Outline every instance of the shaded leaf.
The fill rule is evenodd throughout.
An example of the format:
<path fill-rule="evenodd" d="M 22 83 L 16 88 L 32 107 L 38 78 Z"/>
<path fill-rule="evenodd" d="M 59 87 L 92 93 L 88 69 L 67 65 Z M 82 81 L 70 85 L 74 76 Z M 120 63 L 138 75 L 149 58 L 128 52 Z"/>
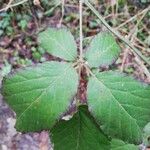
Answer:
<path fill-rule="evenodd" d="M 150 119 L 150 86 L 145 85 L 137 81 L 130 77 L 126 76 L 123 74 L 117 72 L 107 71 L 109 72 L 98 73 L 94 76 L 90 77 L 88 87 L 88 101 L 89 107 L 92 113 L 95 117 L 101 126 L 104 131 L 109 135 L 113 137 L 116 137 L 126 141 L 130 143 L 140 143 L 142 139 L 141 132 L 141 130 Z"/>
<path fill-rule="evenodd" d="M 43 129 L 47 129 L 51 128 L 60 117 L 67 109 L 73 97 L 77 93 L 78 79 L 78 75 L 74 69 L 71 65 L 66 63 L 52 62 L 47 62 L 42 64 L 39 64 L 33 67 L 29 67 L 22 69 L 15 73 L 6 77 L 3 82 L 3 95 L 5 99 L 12 108 L 17 114 L 17 119 L 16 128 L 21 131 L 39 131 Z"/>
<path fill-rule="evenodd" d="M 150 146 L 150 122 L 147 124 L 146 125 L 143 130 L 143 142 L 146 146 Z"/>
<path fill-rule="evenodd" d="M 69 30 L 65 29 L 58 29 L 48 28 L 48 29 L 40 33 L 38 39 L 41 46 L 42 47 L 49 53 L 57 57 L 59 57 L 66 60 L 70 61 L 74 61 L 76 59 L 77 55 L 77 47 L 73 37 Z"/>
<path fill-rule="evenodd" d="M 139 150 L 138 146 L 137 146 L 133 144 L 124 143 L 123 141 L 116 139 L 112 139 L 111 144 L 111 150 Z"/>
<path fill-rule="evenodd" d="M 72 119 L 68 121 L 61 121 L 52 129 L 51 134 L 52 140 L 54 143 L 54 149 L 57 150 L 109 150 L 110 148 L 110 143 L 108 139 L 103 133 L 100 129 L 98 125 L 96 123 L 93 118 L 88 111 L 87 106 L 80 106 L 78 112 L 74 115 Z"/>
<path fill-rule="evenodd" d="M 86 52 L 85 57 L 87 60 L 90 67 L 96 67 L 109 65 L 113 63 L 118 57 L 120 52 L 120 49 L 114 38 L 110 33 L 106 32 L 102 32 L 100 33 L 94 37 L 87 51 Z"/>

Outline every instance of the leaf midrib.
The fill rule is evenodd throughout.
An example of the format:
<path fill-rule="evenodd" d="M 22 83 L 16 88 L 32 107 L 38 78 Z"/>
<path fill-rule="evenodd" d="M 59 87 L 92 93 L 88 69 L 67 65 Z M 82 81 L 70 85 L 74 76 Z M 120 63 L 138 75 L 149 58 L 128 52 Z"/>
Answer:
<path fill-rule="evenodd" d="M 107 89 L 108 89 L 109 93 L 111 94 L 113 98 L 121 108 L 128 116 L 136 122 L 137 126 L 140 126 L 137 124 L 137 120 L 130 115 L 125 109 L 117 100 L 109 88 L 110 87 L 108 87 L 100 80 L 94 75 L 94 78 Z"/>
<path fill-rule="evenodd" d="M 99 51 L 101 49 L 101 51 L 99 52 L 101 52 L 100 55 L 100 56 L 106 54 L 107 54 L 108 50 L 112 48 L 116 43 L 113 43 L 113 44 L 109 46 L 105 49 L 103 49 L 99 48 L 96 50 L 94 51 Z"/>
<path fill-rule="evenodd" d="M 24 114 L 29 108 L 30 110 L 30 106 L 31 108 L 33 104 L 38 101 L 40 97 L 44 94 L 46 94 L 44 93 L 48 90 L 46 89 L 50 89 L 48 88 L 57 81 L 59 80 L 57 79 L 59 79 L 67 73 L 67 70 L 72 66 L 67 67 L 64 71 L 63 74 L 60 75 L 59 78 L 55 79 L 52 83 L 52 84 L 50 84 L 47 88 L 46 87 L 44 91 L 42 91 L 40 95 L 32 102 L 31 103 L 20 115 L 17 119 L 18 122 Z"/>
<path fill-rule="evenodd" d="M 77 141 L 76 150 L 80 150 L 79 149 L 80 144 L 79 146 L 80 139 L 81 127 L 81 121 L 80 112 L 78 112 L 78 129 L 77 134 L 78 132 L 77 137 Z"/>
<path fill-rule="evenodd" d="M 120 107 L 131 119 L 132 120 L 133 120 L 138 128 L 138 131 L 140 129 L 139 124 L 138 126 L 137 120 L 130 115 L 126 110 L 117 100 L 114 96 L 109 88 L 100 80 L 95 76 L 96 75 L 92 73 L 92 76 L 101 84 L 107 89 L 108 89 L 109 93 L 111 94 L 113 98 Z M 130 122 L 130 130 L 132 134 L 131 124 Z M 140 135 L 140 133 L 137 134 Z M 121 133 L 122 135 L 122 132 Z M 121 135 L 121 137 L 122 137 L 122 136 Z"/>
<path fill-rule="evenodd" d="M 67 49 L 63 46 L 55 39 L 51 37 L 48 37 L 49 39 L 55 42 L 57 43 L 55 44 L 59 44 L 58 45 L 66 54 L 66 51 L 68 55 L 73 59 L 74 59 L 74 56 L 69 53 L 68 49 Z"/>

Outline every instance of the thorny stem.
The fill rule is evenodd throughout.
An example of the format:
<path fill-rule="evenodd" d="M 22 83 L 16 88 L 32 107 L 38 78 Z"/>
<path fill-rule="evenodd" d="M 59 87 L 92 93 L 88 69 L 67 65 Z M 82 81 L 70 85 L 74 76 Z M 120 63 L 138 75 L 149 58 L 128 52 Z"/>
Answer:
<path fill-rule="evenodd" d="M 84 0 L 85 5 L 90 9 L 91 9 L 91 10 L 99 19 L 105 27 L 120 39 L 131 48 L 131 51 L 134 52 L 141 58 L 149 65 L 150 65 L 150 61 L 144 56 L 143 56 L 141 52 L 131 44 L 129 40 L 126 39 L 122 36 L 114 29 L 110 26 L 109 25 L 105 20 L 99 13 L 91 4 L 91 3 L 88 2 L 88 0 Z"/>

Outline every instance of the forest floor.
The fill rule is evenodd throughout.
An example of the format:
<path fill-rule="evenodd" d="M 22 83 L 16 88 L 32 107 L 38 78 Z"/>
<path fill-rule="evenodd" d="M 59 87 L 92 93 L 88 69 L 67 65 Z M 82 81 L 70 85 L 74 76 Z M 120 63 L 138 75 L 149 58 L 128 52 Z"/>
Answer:
<path fill-rule="evenodd" d="M 44 49 L 38 46 L 37 39 L 37 35 L 39 32 L 47 27 L 55 27 L 59 28 L 65 26 L 71 30 L 76 40 L 77 44 L 79 43 L 79 14 L 78 1 L 72 1 L 66 0 L 64 4 L 59 6 L 56 3 L 52 6 L 44 0 L 43 0 L 41 4 L 34 3 L 30 1 L 4 11 L 0 12 L 0 80 L 12 70 L 18 68 L 46 61 L 50 61 L 54 59 L 51 55 L 47 54 Z M 105 19 L 110 25 L 121 33 L 121 35 L 129 39 L 136 48 L 138 48 L 145 57 L 150 60 L 150 8 L 150 3 L 142 2 L 139 0 L 128 1 L 124 0 L 107 0 L 99 2 L 98 0 L 90 0 L 98 11 L 103 15 Z M 15 121 L 15 115 L 5 103 L 1 95 L 0 97 L 0 149 L 5 150 L 9 149 L 14 150 L 44 150 L 51 149 L 50 139 L 47 132 L 23 134 L 17 132 L 14 127 Z M 116 69 L 131 75 L 143 82 L 150 83 L 150 67 L 136 55 L 132 53 L 129 47 L 124 44 L 121 40 L 116 37 L 121 48 L 122 52 L 118 60 L 113 65 L 102 69 L 106 70 L 111 69 Z M 84 46 L 85 50 L 91 38 L 96 34 L 106 28 L 100 23 L 96 17 L 88 8 L 84 6 L 83 16 Z M 86 83 L 81 79 L 80 93 L 79 98 L 86 102 L 86 92 L 85 94 Z M 6 7 L 9 1 L 3 0 L 0 3 L 1 9 Z M 14 0 L 14 4 L 18 2 Z M 36 2 L 41 2 L 37 0 Z"/>

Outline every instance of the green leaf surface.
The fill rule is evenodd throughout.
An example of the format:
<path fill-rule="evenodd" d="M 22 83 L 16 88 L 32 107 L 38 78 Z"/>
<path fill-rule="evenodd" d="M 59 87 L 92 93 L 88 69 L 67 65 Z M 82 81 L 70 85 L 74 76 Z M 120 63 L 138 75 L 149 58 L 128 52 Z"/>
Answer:
<path fill-rule="evenodd" d="M 149 148 L 150 146 L 150 122 L 147 124 L 146 125 L 143 130 L 143 141 L 144 145 L 148 146 Z"/>
<path fill-rule="evenodd" d="M 123 141 L 116 139 L 112 139 L 111 144 L 111 150 L 139 150 L 138 146 L 137 146 L 133 144 L 128 144 L 123 142 Z"/>
<path fill-rule="evenodd" d="M 72 119 L 68 121 L 61 121 L 57 124 L 54 127 L 51 132 L 52 141 L 54 144 L 54 149 L 57 150 L 110 150 L 110 143 L 108 139 L 103 133 L 88 111 L 87 106 L 80 106 L 78 112 L 74 115 Z"/>
<path fill-rule="evenodd" d="M 77 91 L 78 81 L 78 76 L 74 68 L 72 68 L 71 64 L 67 63 L 51 62 L 45 62 L 45 63 L 37 65 L 33 67 L 29 67 L 19 70 L 15 73 L 6 77 L 3 82 L 3 94 L 4 98 L 16 113 L 17 115 L 17 119 L 16 128 L 20 131 L 28 132 L 29 131 L 39 131 L 43 129 L 50 129 L 66 110 L 67 110 L 70 103 Z"/>
<path fill-rule="evenodd" d="M 97 120 L 98 122 L 101 126 L 104 132 L 113 137 L 116 137 L 121 139 L 130 143 L 140 143 L 142 138 L 141 133 L 142 135 L 141 130 L 146 124 L 150 119 L 150 86 L 143 84 L 138 81 L 135 80 L 131 77 L 125 76 L 125 75 L 118 72 L 108 71 L 107 72 L 99 73 L 91 77 L 90 77 L 88 85 L 87 98 L 88 96 L 88 102 L 90 110 Z"/>
<path fill-rule="evenodd" d="M 38 39 L 39 42 L 41 47 L 42 47 L 49 53 L 57 57 L 64 59 L 64 60 L 73 61 L 76 59 L 77 55 L 77 47 L 74 38 L 70 32 L 69 30 L 65 29 L 60 29 L 48 28 L 48 29 L 40 33 Z"/>
<path fill-rule="evenodd" d="M 92 39 L 92 40 L 90 45 L 86 52 L 85 57 L 87 60 L 90 67 L 96 67 L 109 65 L 113 63 L 118 57 L 120 52 L 120 48 L 116 42 L 113 36 L 108 32 L 102 32 L 98 34 Z"/>

